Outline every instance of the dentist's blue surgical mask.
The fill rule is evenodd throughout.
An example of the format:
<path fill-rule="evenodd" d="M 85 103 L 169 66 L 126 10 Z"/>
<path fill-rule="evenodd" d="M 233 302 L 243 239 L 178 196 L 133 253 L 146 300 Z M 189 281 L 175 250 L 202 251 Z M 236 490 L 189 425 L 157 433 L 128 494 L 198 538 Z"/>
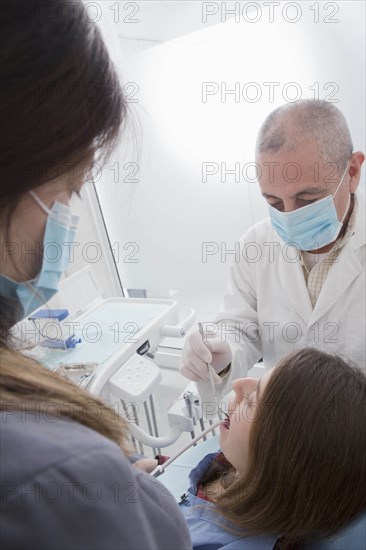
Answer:
<path fill-rule="evenodd" d="M 17 282 L 4 275 L 0 275 L 0 292 L 3 297 L 10 298 L 21 305 L 18 321 L 46 303 L 49 299 L 57 293 L 60 279 L 62 274 L 68 267 L 70 260 L 70 251 L 75 238 L 79 216 L 72 213 L 70 207 L 55 201 L 50 210 L 34 192 L 30 191 L 29 193 L 42 209 L 48 214 L 43 241 L 43 254 L 41 270 L 35 278 L 24 282 Z"/>
<path fill-rule="evenodd" d="M 282 212 L 269 204 L 269 213 L 272 224 L 278 234 L 285 244 L 290 244 L 301 250 L 307 251 L 321 248 L 332 242 L 337 238 L 349 208 L 350 200 L 350 194 L 346 210 L 341 221 L 339 221 L 333 199 L 337 192 L 343 180 L 348 168 L 348 161 L 346 168 L 341 178 L 335 193 L 313 203 L 289 212 Z"/>

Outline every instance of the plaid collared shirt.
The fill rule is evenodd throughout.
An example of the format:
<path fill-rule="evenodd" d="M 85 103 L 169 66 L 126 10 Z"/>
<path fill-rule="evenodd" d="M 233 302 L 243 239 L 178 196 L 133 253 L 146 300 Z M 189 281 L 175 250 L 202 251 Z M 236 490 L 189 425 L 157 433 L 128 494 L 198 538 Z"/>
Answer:
<path fill-rule="evenodd" d="M 344 245 L 354 233 L 355 221 L 359 206 L 356 196 L 352 193 L 353 204 L 354 204 L 352 213 L 348 223 L 346 231 L 342 238 L 336 241 L 334 246 L 324 258 L 314 265 L 312 269 L 308 270 L 301 253 L 300 255 L 302 268 L 307 286 L 312 305 L 314 307 L 318 298 L 329 271 L 334 263 L 338 261 L 338 257 L 341 250 Z"/>
<path fill-rule="evenodd" d="M 205 487 L 206 483 L 212 481 L 221 477 L 231 469 L 233 468 L 222 452 L 218 452 L 217 454 L 207 468 L 203 473 L 197 483 L 197 487 L 196 496 L 202 499 L 207 501 L 212 502 L 211 498 L 206 494 Z"/>

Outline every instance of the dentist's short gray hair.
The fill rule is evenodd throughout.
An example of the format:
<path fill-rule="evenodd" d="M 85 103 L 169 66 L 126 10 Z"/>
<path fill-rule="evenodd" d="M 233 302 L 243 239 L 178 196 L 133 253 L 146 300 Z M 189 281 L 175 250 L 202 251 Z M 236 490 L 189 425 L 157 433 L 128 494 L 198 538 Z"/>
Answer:
<path fill-rule="evenodd" d="M 298 102 L 284 105 L 271 112 L 262 125 L 257 138 L 256 147 L 256 156 L 266 153 L 286 152 L 298 149 L 302 144 L 315 139 L 318 145 L 320 157 L 326 163 L 336 163 L 338 172 L 343 171 L 353 151 L 353 144 L 345 117 L 339 109 L 330 102 L 306 99 Z"/>

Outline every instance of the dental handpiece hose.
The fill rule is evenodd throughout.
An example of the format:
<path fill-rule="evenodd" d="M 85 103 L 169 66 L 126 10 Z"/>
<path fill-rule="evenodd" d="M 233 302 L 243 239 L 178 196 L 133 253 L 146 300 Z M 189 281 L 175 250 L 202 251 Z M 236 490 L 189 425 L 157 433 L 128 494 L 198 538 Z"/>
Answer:
<path fill-rule="evenodd" d="M 151 473 L 152 476 L 157 477 L 161 475 L 167 467 L 187 450 L 192 446 L 196 444 L 199 440 L 205 436 L 211 431 L 217 428 L 221 423 L 221 421 L 219 421 L 214 424 L 210 426 L 193 439 L 183 448 L 175 455 L 171 457 L 165 462 L 161 465 L 158 465 Z"/>

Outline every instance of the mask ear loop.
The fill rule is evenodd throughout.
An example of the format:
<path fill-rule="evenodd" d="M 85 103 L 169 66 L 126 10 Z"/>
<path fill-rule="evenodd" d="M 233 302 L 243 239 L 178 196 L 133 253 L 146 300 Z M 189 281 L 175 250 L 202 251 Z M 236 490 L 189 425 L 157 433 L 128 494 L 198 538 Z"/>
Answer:
<path fill-rule="evenodd" d="M 346 167 L 341 178 L 336 190 L 333 195 L 332 197 L 334 200 L 334 198 L 340 187 L 347 172 L 349 164 L 348 160 L 346 166 Z M 346 218 L 349 208 L 351 200 L 351 196 L 349 192 L 349 197 L 346 209 L 345 208 L 345 212 L 340 222 L 343 223 L 345 218 Z"/>
<path fill-rule="evenodd" d="M 32 196 L 32 197 L 35 201 L 46 214 L 50 214 L 51 210 L 44 204 L 34 191 L 31 190 L 27 192 Z M 24 283 L 33 293 L 38 299 L 41 303 L 42 301 L 45 306 L 46 303 L 43 296 L 37 291 L 30 282 L 31 281 L 24 281 Z"/>
<path fill-rule="evenodd" d="M 41 208 L 47 213 L 51 212 L 50 211 L 47 207 L 32 190 L 28 191 L 28 192 Z M 23 281 L 20 281 L 31 290 L 32 290 L 35 295 L 40 299 L 43 301 L 43 297 L 39 295 L 39 293 L 33 287 L 30 283 L 33 279 L 29 280 Z M 18 271 L 20 270 L 16 270 L 20 276 L 24 275 Z"/>
<path fill-rule="evenodd" d="M 347 160 L 347 163 L 344 171 L 338 185 L 336 190 L 332 196 L 334 199 L 334 197 L 337 193 L 340 187 L 347 172 L 349 162 Z"/>
<path fill-rule="evenodd" d="M 46 214 L 51 214 L 51 210 L 44 204 L 34 191 L 30 190 L 28 193 L 30 194 L 35 201 Z"/>
<path fill-rule="evenodd" d="M 349 198 L 345 212 L 341 220 L 339 221 L 342 223 L 343 223 L 348 213 L 351 200 L 351 194 L 349 194 Z"/>

